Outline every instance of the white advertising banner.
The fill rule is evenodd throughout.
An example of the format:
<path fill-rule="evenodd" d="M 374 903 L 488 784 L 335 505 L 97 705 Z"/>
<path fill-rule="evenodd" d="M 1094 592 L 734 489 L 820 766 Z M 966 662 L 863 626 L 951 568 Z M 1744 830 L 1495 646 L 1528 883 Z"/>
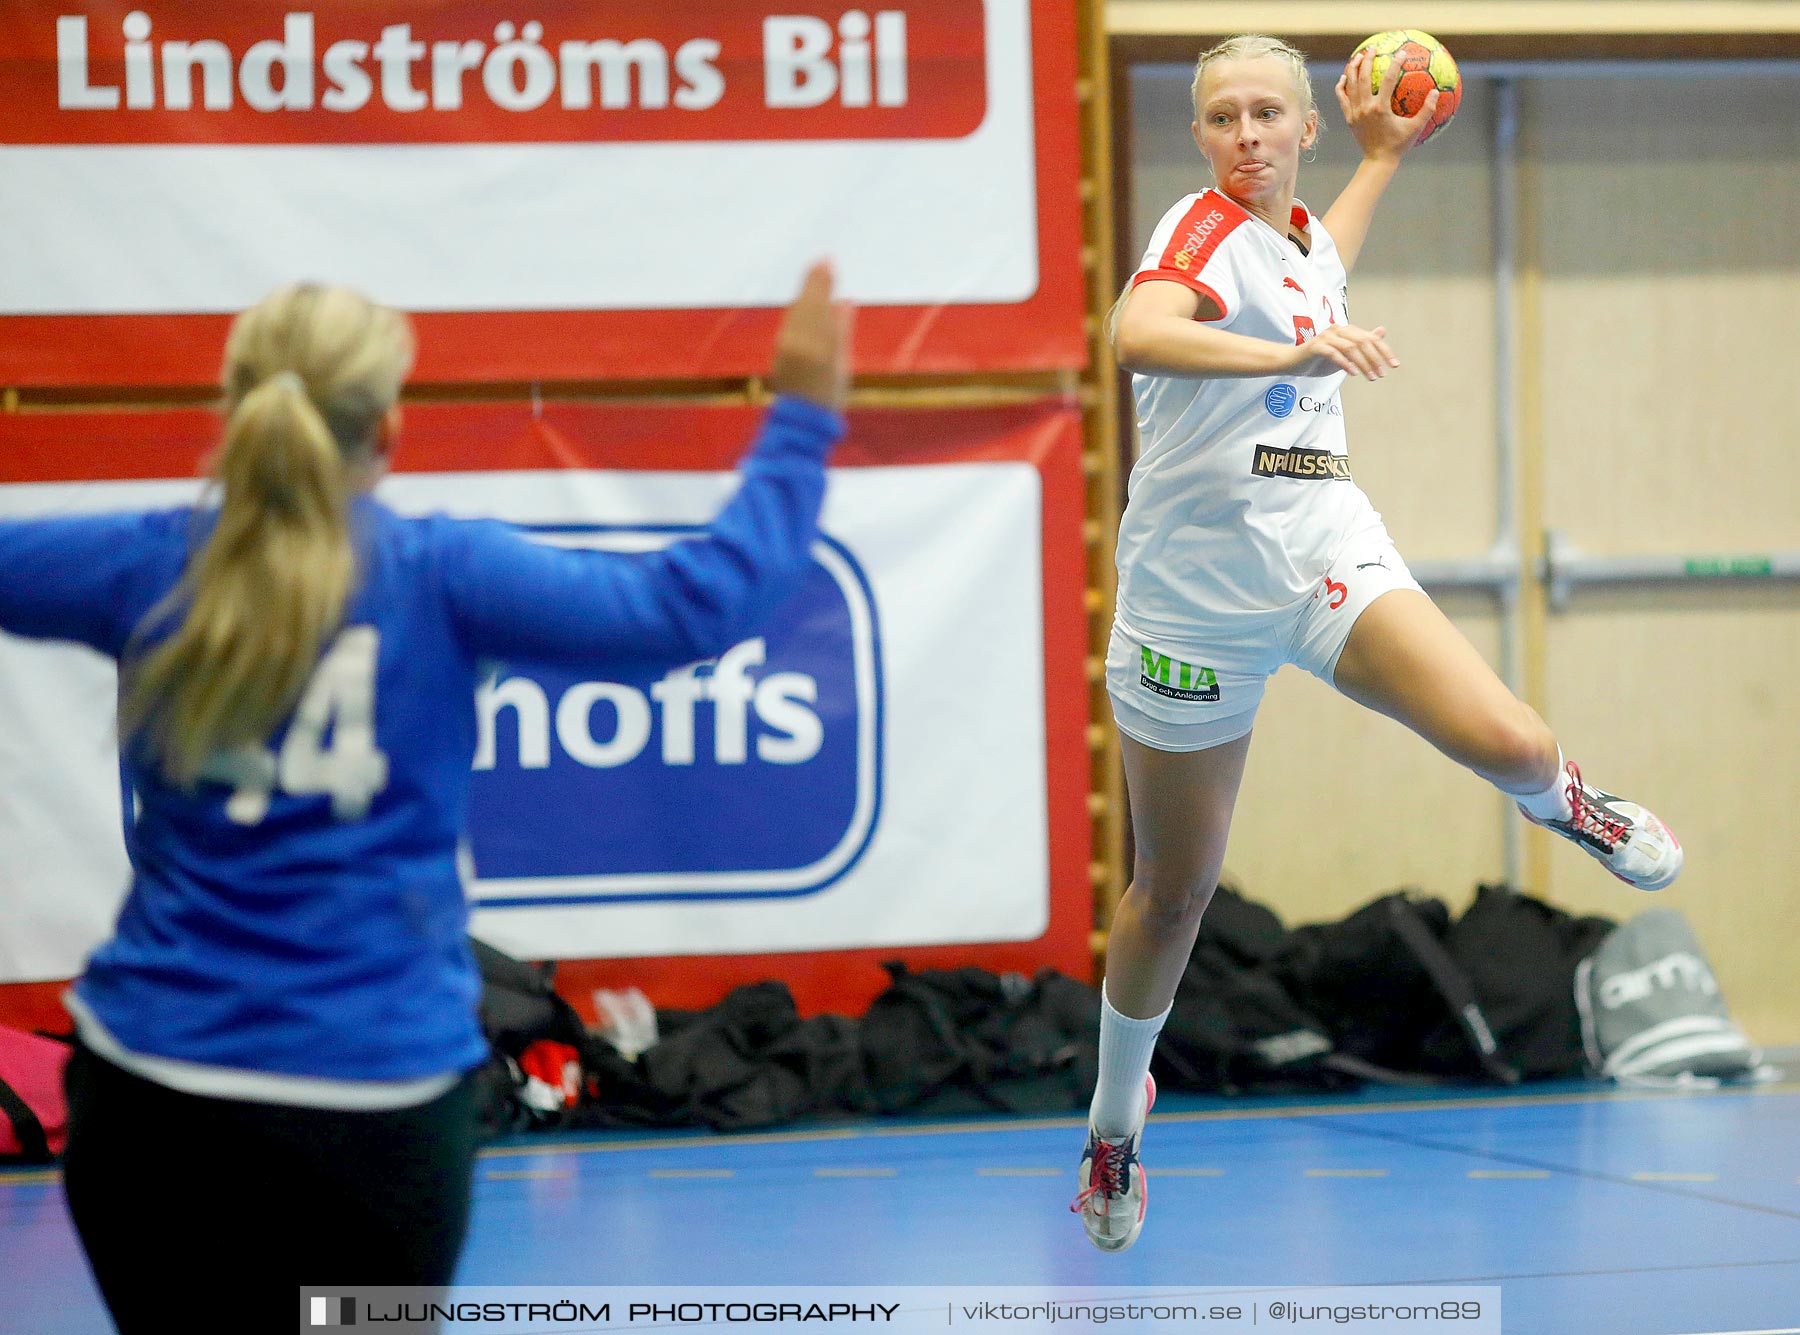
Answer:
<path fill-rule="evenodd" d="M 774 625 L 707 664 L 600 665 L 574 672 L 524 664 L 501 664 L 476 697 L 482 738 L 475 758 L 467 856 L 477 935 L 522 958 L 576 958 L 732 954 L 1035 939 L 1046 931 L 1050 910 L 1040 472 L 1026 461 L 985 461 L 833 470 L 813 571 Z M 9 907 L 0 942 L 0 982 L 71 977 L 108 930 L 127 881 L 113 722 L 115 680 L 110 664 L 86 650 L 0 637 L 0 897 Z M 733 484 L 726 472 L 546 471 L 399 474 L 383 483 L 381 495 L 400 511 L 496 515 L 531 527 L 543 541 L 626 549 L 658 545 L 707 522 Z M 0 516 L 163 505 L 194 494 L 195 483 L 93 481 L 0 485 Z"/>
<path fill-rule="evenodd" d="M 784 305 L 812 258 L 833 256 L 844 295 L 864 306 L 1023 302 L 1037 290 L 1039 257 L 1031 7 L 1026 0 L 904 0 L 869 6 L 575 4 L 554 0 L 498 12 L 481 4 L 145 5 L 28 2 L 0 28 L 17 70 L 0 114 L 0 234 L 31 263 L 0 265 L 0 315 L 235 313 L 298 273 L 358 287 L 383 302 L 416 312 L 679 310 Z"/>
<path fill-rule="evenodd" d="M 716 0 L 538 0 L 506 12 L 477 0 L 182 0 L 7 0 L 0 13 L 0 231 L 19 262 L 0 266 L 0 384 L 24 388 L 209 385 L 229 318 L 284 283 L 307 280 L 352 286 L 411 314 L 421 339 L 417 378 L 432 383 L 701 379 L 762 375 L 777 315 L 813 260 L 832 260 L 839 294 L 858 305 L 858 374 L 1070 369 L 1086 365 L 1077 17 L 1073 0 L 815 0 L 803 5 Z"/>

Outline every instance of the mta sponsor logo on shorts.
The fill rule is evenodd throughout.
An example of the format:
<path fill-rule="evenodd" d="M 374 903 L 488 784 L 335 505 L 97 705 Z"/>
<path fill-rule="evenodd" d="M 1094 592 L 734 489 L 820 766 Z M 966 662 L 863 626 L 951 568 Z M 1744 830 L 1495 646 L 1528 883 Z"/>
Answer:
<path fill-rule="evenodd" d="M 1173 699 L 1202 702 L 1217 702 L 1220 698 L 1220 687 L 1215 670 L 1207 667 L 1189 664 L 1159 653 L 1147 646 L 1141 646 L 1141 663 L 1140 684 L 1154 693 Z"/>
<path fill-rule="evenodd" d="M 1252 472 L 1263 477 L 1282 477 L 1303 480 L 1351 480 L 1348 457 L 1323 450 L 1298 447 L 1282 449 L 1256 445 Z"/>
<path fill-rule="evenodd" d="M 468 821 L 481 907 L 710 898 L 760 898 L 808 894 L 824 888 L 857 862 L 875 830 L 880 797 L 882 689 L 877 613 L 868 581 L 848 548 L 825 538 L 813 547 L 811 567 L 775 622 L 711 660 L 688 664 L 608 662 L 598 671 L 509 663 L 477 695 L 478 738 Z M 545 536 L 567 545 L 649 550 L 690 531 L 561 528 Z"/>

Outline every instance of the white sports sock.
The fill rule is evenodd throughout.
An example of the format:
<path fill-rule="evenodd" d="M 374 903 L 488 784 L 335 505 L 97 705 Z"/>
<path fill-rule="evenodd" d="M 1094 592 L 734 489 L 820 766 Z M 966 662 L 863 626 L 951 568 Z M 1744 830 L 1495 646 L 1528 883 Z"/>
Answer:
<path fill-rule="evenodd" d="M 1565 772 L 1563 755 L 1559 746 L 1556 775 L 1551 784 L 1541 791 L 1527 794 L 1512 794 L 1519 805 L 1535 818 L 1542 821 L 1567 821 L 1572 815 L 1572 808 L 1567 793 L 1568 778 Z"/>
<path fill-rule="evenodd" d="M 1154 1047 L 1172 1006 L 1153 1018 L 1139 1019 L 1129 1018 L 1113 1008 L 1102 985 L 1098 1080 L 1090 1111 L 1090 1122 L 1101 1135 L 1112 1138 L 1128 1135 L 1137 1129 L 1145 1113 L 1145 1084 Z"/>

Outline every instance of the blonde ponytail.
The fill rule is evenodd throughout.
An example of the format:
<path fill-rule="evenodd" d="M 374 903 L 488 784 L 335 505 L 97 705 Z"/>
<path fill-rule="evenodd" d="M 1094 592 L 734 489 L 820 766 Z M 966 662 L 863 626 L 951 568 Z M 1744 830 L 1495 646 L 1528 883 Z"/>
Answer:
<path fill-rule="evenodd" d="M 394 403 L 411 360 L 413 341 L 402 317 L 345 290 L 300 286 L 281 290 L 239 318 L 228 341 L 225 370 L 228 422 L 213 476 L 221 495 L 213 529 L 172 594 L 138 627 L 143 654 L 128 654 L 121 710 L 122 733 L 140 737 L 171 782 L 191 786 L 219 754 L 262 742 L 293 708 L 327 641 L 340 625 L 357 574 L 348 507 L 373 455 L 378 424 Z M 157 633 L 178 622 L 158 644 Z"/>

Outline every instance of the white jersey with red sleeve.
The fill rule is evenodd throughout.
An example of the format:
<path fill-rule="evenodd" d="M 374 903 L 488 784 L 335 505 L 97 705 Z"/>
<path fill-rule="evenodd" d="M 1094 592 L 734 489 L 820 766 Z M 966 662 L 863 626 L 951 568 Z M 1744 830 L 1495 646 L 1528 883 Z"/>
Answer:
<path fill-rule="evenodd" d="M 1224 628 L 1252 633 L 1280 610 L 1311 596 L 1350 528 L 1371 509 L 1350 477 L 1339 389 L 1345 373 L 1321 362 L 1311 375 L 1196 377 L 1133 375 L 1140 448 L 1117 546 L 1119 620 L 1144 640 L 1170 649 L 1208 650 Z M 1287 344 L 1303 343 L 1327 325 L 1345 321 L 1346 273 L 1333 241 L 1318 218 L 1296 203 L 1292 222 L 1311 241 L 1307 251 L 1213 188 L 1176 203 L 1158 224 L 1133 283 L 1176 281 L 1202 295 L 1199 317 L 1234 333 Z"/>

